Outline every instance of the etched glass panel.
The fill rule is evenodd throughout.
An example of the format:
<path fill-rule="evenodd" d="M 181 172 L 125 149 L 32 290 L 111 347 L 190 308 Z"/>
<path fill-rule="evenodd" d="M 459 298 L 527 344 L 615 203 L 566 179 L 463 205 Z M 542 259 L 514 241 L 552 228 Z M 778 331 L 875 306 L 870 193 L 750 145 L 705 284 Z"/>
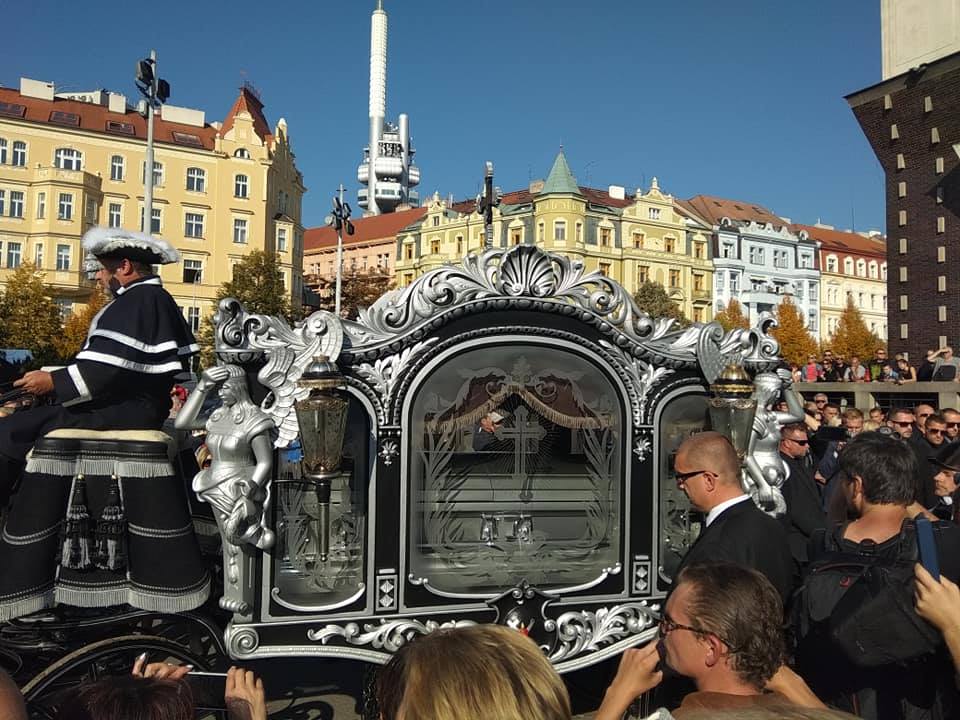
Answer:
<path fill-rule="evenodd" d="M 621 560 L 625 417 L 619 392 L 601 368 L 569 350 L 520 343 L 470 349 L 439 366 L 417 393 L 409 421 L 409 572 L 413 582 L 442 593 L 482 594 L 512 587 L 523 579 L 541 588 L 564 588 L 598 581 Z"/>
<path fill-rule="evenodd" d="M 660 446 L 658 475 L 661 479 L 659 486 L 659 564 L 661 576 L 668 580 L 672 578 L 682 558 L 698 535 L 703 518 L 702 514 L 692 509 L 686 495 L 677 485 L 674 469 L 674 458 L 681 443 L 689 436 L 707 429 L 709 425 L 706 396 L 692 393 L 675 399 L 664 410 L 659 418 Z"/>
<path fill-rule="evenodd" d="M 304 609 L 343 602 L 355 596 L 364 584 L 370 460 L 374 456 L 368 417 L 360 403 L 351 398 L 341 471 L 332 481 L 329 517 L 329 553 L 326 561 L 320 560 L 318 534 L 320 530 L 318 502 L 315 486 L 302 474 L 299 446 L 282 451 L 275 492 L 277 546 L 274 555 L 274 577 L 272 595 L 275 601 L 289 609 Z"/>

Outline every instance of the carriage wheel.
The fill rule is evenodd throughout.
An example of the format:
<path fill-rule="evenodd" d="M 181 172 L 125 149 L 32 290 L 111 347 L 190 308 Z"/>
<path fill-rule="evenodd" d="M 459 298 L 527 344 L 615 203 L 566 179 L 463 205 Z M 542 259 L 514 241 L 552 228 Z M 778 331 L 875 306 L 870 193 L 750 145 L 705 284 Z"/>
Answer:
<path fill-rule="evenodd" d="M 199 670 L 209 669 L 210 657 L 193 655 L 189 649 L 166 638 L 148 635 L 126 635 L 90 643 L 62 657 L 34 677 L 21 688 L 31 718 L 46 719 L 54 717 L 59 703 L 64 692 L 75 687 L 81 682 L 94 681 L 106 676 L 126 674 L 130 672 L 136 657 L 143 652 L 149 652 L 149 661 L 173 661 L 192 665 Z"/>

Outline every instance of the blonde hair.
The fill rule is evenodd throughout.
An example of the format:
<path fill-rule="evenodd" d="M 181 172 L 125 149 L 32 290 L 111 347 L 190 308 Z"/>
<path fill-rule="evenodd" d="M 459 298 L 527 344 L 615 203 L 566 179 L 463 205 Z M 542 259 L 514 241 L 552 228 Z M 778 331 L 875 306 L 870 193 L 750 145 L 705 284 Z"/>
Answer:
<path fill-rule="evenodd" d="M 495 718 L 499 720 L 571 720 L 570 698 L 561 679 L 535 642 L 519 632 L 502 626 L 486 624 L 459 628 L 437 630 L 404 646 L 377 675 L 376 693 L 382 720 L 461 720 L 465 718 Z"/>
<path fill-rule="evenodd" d="M 862 432 L 875 431 L 881 427 L 881 423 L 873 420 L 864 420 L 862 428 Z"/>

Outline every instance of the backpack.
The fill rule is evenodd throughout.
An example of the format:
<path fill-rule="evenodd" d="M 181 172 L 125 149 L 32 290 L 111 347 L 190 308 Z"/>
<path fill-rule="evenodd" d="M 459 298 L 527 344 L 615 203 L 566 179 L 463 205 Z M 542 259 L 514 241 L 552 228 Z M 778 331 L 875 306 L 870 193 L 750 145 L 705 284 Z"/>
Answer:
<path fill-rule="evenodd" d="M 860 552 L 845 552 L 838 541 L 843 527 L 837 526 L 832 533 L 824 529 L 816 530 L 811 540 L 813 551 L 808 574 L 795 599 L 794 609 L 797 640 L 802 645 L 809 642 L 838 652 L 852 665 L 863 668 L 872 668 L 910 660 L 935 652 L 942 642 L 940 632 L 917 615 L 914 606 L 915 581 L 914 566 L 918 558 L 916 525 L 910 522 L 901 533 L 896 557 L 879 556 L 869 543 L 862 543 Z M 919 517 L 918 523 L 933 531 L 928 520 Z"/>

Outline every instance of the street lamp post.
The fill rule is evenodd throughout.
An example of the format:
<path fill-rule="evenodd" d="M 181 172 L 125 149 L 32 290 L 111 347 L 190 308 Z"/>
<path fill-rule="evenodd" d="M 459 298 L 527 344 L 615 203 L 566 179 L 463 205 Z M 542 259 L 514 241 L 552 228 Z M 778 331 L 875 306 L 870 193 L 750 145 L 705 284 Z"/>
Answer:
<path fill-rule="evenodd" d="M 336 279 L 335 290 L 335 313 L 339 318 L 341 311 L 342 268 L 343 242 L 343 229 L 345 228 L 348 235 L 354 235 L 354 226 L 350 220 L 351 212 L 350 205 L 343 200 L 345 189 L 341 182 L 338 188 L 338 195 L 333 197 L 333 211 L 326 219 L 326 224 L 335 228 L 337 233 Z"/>
<path fill-rule="evenodd" d="M 138 61 L 136 68 L 136 83 L 137 87 L 146 99 L 147 141 L 144 180 L 145 185 L 142 227 L 148 234 L 152 233 L 153 179 L 154 161 L 154 113 L 170 96 L 170 87 L 167 81 L 159 78 L 157 71 L 157 54 L 155 50 L 151 50 L 149 58 Z"/>
<path fill-rule="evenodd" d="M 484 217 L 485 234 L 484 249 L 489 249 L 493 247 L 493 209 L 501 203 L 501 193 L 499 188 L 495 188 L 493 184 L 493 176 L 494 168 L 492 162 L 486 161 L 485 168 L 484 188 L 482 194 L 476 197 L 476 211 Z"/>

